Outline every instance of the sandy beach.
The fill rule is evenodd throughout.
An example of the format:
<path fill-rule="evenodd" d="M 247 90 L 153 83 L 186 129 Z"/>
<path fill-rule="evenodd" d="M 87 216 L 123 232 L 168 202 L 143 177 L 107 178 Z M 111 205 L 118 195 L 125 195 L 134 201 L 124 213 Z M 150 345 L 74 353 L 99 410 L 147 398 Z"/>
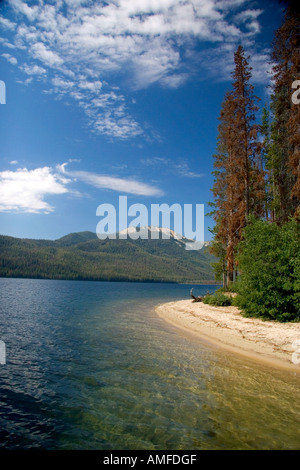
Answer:
<path fill-rule="evenodd" d="M 226 307 L 217 307 L 208 305 L 201 302 L 192 302 L 192 300 L 184 300 L 158 305 L 156 309 L 157 314 L 168 322 L 186 332 L 195 335 L 209 342 L 237 353 L 245 355 L 254 359 L 261 360 L 279 366 L 295 370 L 300 373 L 300 323 L 292 323 L 288 324 L 243 317 L 237 307 L 230 306 Z"/>

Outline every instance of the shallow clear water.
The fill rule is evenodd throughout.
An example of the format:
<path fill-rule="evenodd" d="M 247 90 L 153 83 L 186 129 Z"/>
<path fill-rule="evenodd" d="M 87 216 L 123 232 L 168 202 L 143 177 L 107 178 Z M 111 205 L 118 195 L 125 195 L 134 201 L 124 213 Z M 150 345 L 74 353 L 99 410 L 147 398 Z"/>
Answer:
<path fill-rule="evenodd" d="M 0 279 L 0 340 L 6 342 L 7 365 L 0 365 L 0 448 L 15 449 L 41 448 L 52 449 L 158 450 L 229 449 L 300 449 L 300 374 L 265 366 L 210 346 L 199 340 L 189 337 L 157 316 L 153 307 L 162 302 L 189 298 L 190 286 L 166 284 L 118 283 L 13 279 Z M 215 287 L 197 286 L 195 294 L 201 294 Z"/>

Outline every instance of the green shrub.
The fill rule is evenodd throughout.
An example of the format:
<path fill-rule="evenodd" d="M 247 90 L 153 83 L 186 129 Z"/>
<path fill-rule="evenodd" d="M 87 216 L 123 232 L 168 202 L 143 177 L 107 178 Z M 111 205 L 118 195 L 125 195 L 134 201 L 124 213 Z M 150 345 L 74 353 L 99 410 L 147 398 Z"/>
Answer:
<path fill-rule="evenodd" d="M 204 297 L 203 302 L 203 303 L 215 306 L 227 306 L 232 305 L 232 298 L 222 293 L 217 291 L 212 295 L 208 294 Z"/>
<path fill-rule="evenodd" d="M 236 281 L 232 281 L 234 282 L 229 282 L 229 284 L 225 287 L 223 287 L 219 288 L 217 292 L 225 292 L 236 293 L 238 288 L 238 282 Z"/>
<path fill-rule="evenodd" d="M 238 258 L 240 274 L 238 285 L 238 295 L 234 302 L 244 312 L 245 316 L 258 317 L 270 320 L 285 321 L 300 321 L 300 239 L 299 224 L 294 218 L 280 227 L 274 223 L 258 220 L 252 218 L 243 233 L 244 240 L 238 245 Z"/>

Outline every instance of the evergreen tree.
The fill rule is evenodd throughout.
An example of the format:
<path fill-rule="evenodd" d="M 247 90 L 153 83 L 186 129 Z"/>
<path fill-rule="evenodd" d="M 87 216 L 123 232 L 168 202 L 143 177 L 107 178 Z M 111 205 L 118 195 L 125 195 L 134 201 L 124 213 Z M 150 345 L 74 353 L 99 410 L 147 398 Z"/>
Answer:
<path fill-rule="evenodd" d="M 299 105 L 295 105 L 291 99 L 292 91 L 292 83 L 300 77 L 300 19 L 299 6 L 293 1 L 289 1 L 286 9 L 283 23 L 276 32 L 273 47 L 272 58 L 275 63 L 273 68 L 274 78 L 274 83 L 271 107 L 274 117 L 272 137 L 273 141 L 272 152 L 269 159 L 270 169 L 273 175 L 278 199 L 274 205 L 275 218 L 277 223 L 282 223 L 286 221 L 299 210 L 300 188 L 300 112 Z"/>
<path fill-rule="evenodd" d="M 243 47 L 239 46 L 234 56 L 235 66 L 233 77 L 232 90 L 227 93 L 223 102 L 219 120 L 218 133 L 218 152 L 214 157 L 215 177 L 213 191 L 215 200 L 213 213 L 216 222 L 215 233 L 215 242 L 212 246 L 212 251 L 216 254 L 220 251 L 220 247 L 215 244 L 220 243 L 226 253 L 226 265 L 227 283 L 233 280 L 237 266 L 235 257 L 237 244 L 241 239 L 243 229 L 246 225 L 249 214 L 262 215 L 264 208 L 264 179 L 261 161 L 261 147 L 258 141 L 258 126 L 255 122 L 255 114 L 258 108 L 255 102 L 259 99 L 254 96 L 253 87 L 250 83 L 251 75 L 251 68 L 249 64 L 249 57 L 246 59 Z"/>
<path fill-rule="evenodd" d="M 262 155 L 263 165 L 265 172 L 265 217 L 267 221 L 274 222 L 279 219 L 279 209 L 280 205 L 279 201 L 278 174 L 277 170 L 278 154 L 278 146 L 276 140 L 274 137 L 274 129 L 273 116 L 270 108 L 267 105 L 263 108 L 262 115 L 261 134 L 263 138 L 262 147 Z"/>

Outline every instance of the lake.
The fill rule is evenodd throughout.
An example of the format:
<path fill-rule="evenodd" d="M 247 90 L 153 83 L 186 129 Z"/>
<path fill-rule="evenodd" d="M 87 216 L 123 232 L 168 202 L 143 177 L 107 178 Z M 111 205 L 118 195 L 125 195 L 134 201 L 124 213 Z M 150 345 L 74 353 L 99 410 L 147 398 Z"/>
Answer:
<path fill-rule="evenodd" d="M 6 364 L 0 366 L 0 449 L 145 450 L 300 449 L 300 373 L 281 370 L 243 358 L 186 335 L 157 316 L 154 309 L 159 303 L 189 298 L 191 285 L 13 279 L 0 279 L 0 339 L 6 344 Z M 193 286 L 195 295 L 216 290 L 216 286 Z"/>

